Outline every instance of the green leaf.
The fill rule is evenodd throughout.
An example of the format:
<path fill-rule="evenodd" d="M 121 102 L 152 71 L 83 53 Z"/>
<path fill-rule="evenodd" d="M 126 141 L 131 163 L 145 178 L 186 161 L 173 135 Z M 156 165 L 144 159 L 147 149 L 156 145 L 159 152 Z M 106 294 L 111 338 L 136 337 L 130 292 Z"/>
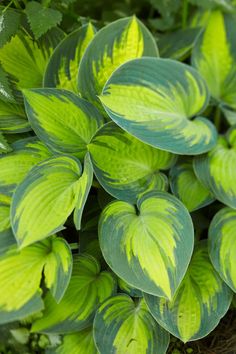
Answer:
<path fill-rule="evenodd" d="M 209 17 L 205 30 L 198 39 L 192 53 L 192 62 L 206 82 L 213 98 L 222 103 L 224 103 L 236 109 L 236 50 L 235 43 L 236 39 L 235 18 L 229 14 L 225 14 L 218 10 L 212 12 Z"/>
<path fill-rule="evenodd" d="M 99 225 L 99 238 L 101 250 L 106 261 L 112 270 L 129 284 L 134 287 L 151 294 L 168 298 L 172 298 L 186 271 L 192 254 L 194 238 L 192 220 L 187 210 L 179 200 L 173 196 L 165 192 L 149 192 L 139 199 L 137 205 L 137 213 L 134 206 L 128 203 L 121 201 L 115 201 L 110 203 L 102 212 Z"/>
<path fill-rule="evenodd" d="M 127 17 L 129 18 L 120 19 L 106 26 L 97 33 L 86 50 L 80 64 L 78 76 L 78 89 L 82 96 L 97 104 L 99 103 L 97 97 L 101 92 L 104 85 L 109 77 L 116 68 L 128 60 L 143 56 L 158 56 L 158 51 L 154 39 L 144 25 L 134 17 Z"/>
<path fill-rule="evenodd" d="M 3 153 L 7 153 L 12 151 L 12 149 L 9 145 L 7 141 L 1 132 L 0 133 L 0 156 L 2 152 Z"/>
<path fill-rule="evenodd" d="M 15 35 L 20 25 L 21 14 L 18 12 L 11 9 L 1 11 L 0 18 L 0 47 L 4 46 L 11 38 L 14 34 Z"/>
<path fill-rule="evenodd" d="M 127 295 L 121 294 L 107 300 L 100 306 L 95 317 L 94 324 L 94 337 L 96 345 L 100 353 L 107 354 L 113 353 L 122 354 L 135 354 L 139 353 L 154 354 L 165 354 L 169 344 L 169 334 L 158 325 L 149 312 L 145 303 L 142 299 L 136 303 Z"/>
<path fill-rule="evenodd" d="M 43 313 L 43 317 L 39 319 L 33 324 L 32 329 L 33 332 L 53 333 L 67 333 L 80 331 L 89 326 L 92 325 L 94 315 L 96 310 L 101 303 L 115 292 L 116 288 L 116 282 L 112 274 L 107 271 L 100 271 L 100 266 L 96 259 L 88 255 L 79 255 L 74 258 L 73 270 L 70 282 L 66 292 L 59 304 L 58 305 L 49 293 L 47 294 L 45 300 L 45 309 Z"/>
<path fill-rule="evenodd" d="M 128 62 L 122 65 L 114 72 L 106 83 L 100 98 L 103 105 L 111 119 L 125 130 L 139 139 L 144 142 L 161 149 L 180 154 L 193 155 L 202 153 L 210 150 L 215 145 L 217 133 L 213 124 L 207 119 L 200 117 L 191 120 L 189 119 L 199 114 L 207 107 L 209 99 L 208 91 L 205 83 L 196 70 L 187 65 L 172 60 L 155 58 L 140 58 Z"/>
<path fill-rule="evenodd" d="M 88 25 L 85 25 L 68 35 L 57 47 L 53 53 L 48 63 L 44 76 L 44 87 L 53 87 L 66 89 L 78 93 L 77 82 L 77 75 L 79 64 L 86 48 L 95 34 L 95 29 L 90 22 Z"/>
<path fill-rule="evenodd" d="M 227 207 L 219 211 L 214 217 L 210 225 L 209 232 L 209 251 L 211 260 L 215 268 L 222 278 L 231 289 L 236 293 L 236 267 L 235 260 L 236 244 L 235 240 L 236 218 L 236 210 Z"/>
<path fill-rule="evenodd" d="M 47 353 L 48 354 L 99 354 L 96 348 L 93 337 L 93 329 L 94 328 L 90 327 L 80 331 L 72 334 L 64 335 L 62 340 L 62 344 L 60 346 L 53 350 L 48 350 Z"/>
<path fill-rule="evenodd" d="M 45 145 L 39 141 L 34 137 L 24 139 L 20 140 L 12 144 L 13 151 L 5 155 L 0 156 L 0 194 L 9 195 L 11 196 L 17 185 L 22 181 L 33 166 L 46 159 L 52 155 Z"/>
<path fill-rule="evenodd" d="M 56 10 L 49 8 L 44 7 L 39 3 L 35 1 L 31 1 L 27 3 L 25 10 L 32 31 L 36 39 L 38 39 L 50 29 L 58 25 L 59 25 L 62 20 L 62 14 L 57 10 Z"/>
<path fill-rule="evenodd" d="M 90 158 L 88 152 L 85 156 L 84 161 L 83 172 L 80 179 L 79 183 L 80 185 L 78 189 L 77 204 L 76 204 L 73 216 L 76 229 L 79 230 L 81 229 L 81 221 L 84 208 L 85 204 L 87 200 L 92 183 L 93 179 L 93 169 Z"/>
<path fill-rule="evenodd" d="M 54 151 L 67 154 L 71 154 L 77 157 L 82 158 L 85 154 L 87 150 L 87 145 L 97 130 L 103 123 L 103 118 L 97 109 L 90 103 L 69 91 L 59 89 L 47 88 L 39 89 L 24 90 L 25 104 L 26 112 L 31 125 L 38 137 Z"/>
<path fill-rule="evenodd" d="M 10 75 L 5 72 L 1 66 L 0 67 L 0 80 L 1 84 L 0 89 L 0 99 L 1 101 L 14 103 L 16 100 L 15 98 L 16 92 L 15 88 L 10 78 Z M 0 64 L 1 62 L 1 55 L 0 57 Z M 1 52 L 1 47 L 0 50 Z"/>
<path fill-rule="evenodd" d="M 0 323 L 6 323 L 21 319 L 43 309 L 44 306 L 41 298 L 42 292 L 40 288 L 41 277 L 44 270 L 45 282 L 46 287 L 50 288 L 52 293 L 56 300 L 60 300 L 66 290 L 70 278 L 72 261 L 70 249 L 65 240 L 54 236 L 43 241 L 30 246 L 20 251 L 14 246 L 10 250 L 0 257 L 0 265 L 1 269 L 0 278 L 0 286 L 2 290 L 0 297 Z"/>
<path fill-rule="evenodd" d="M 4 132 L 5 133 L 17 133 L 26 132 L 30 130 L 31 130 L 31 128 L 25 114 L 24 109 L 21 105 L 15 104 L 14 104 L 0 100 L 0 131 Z"/>
<path fill-rule="evenodd" d="M 203 240 L 196 248 L 194 254 L 187 272 L 173 299 L 169 301 L 165 299 L 152 296 L 144 293 L 144 297 L 151 313 L 160 325 L 172 334 L 180 339 L 184 342 L 195 340 L 205 336 L 213 330 L 228 310 L 232 299 L 232 293 L 213 268 L 208 255 L 207 245 Z"/>
<path fill-rule="evenodd" d="M 136 203 L 137 197 L 149 189 L 161 190 L 165 190 L 168 183 L 166 176 L 158 172 L 169 168 L 176 161 L 176 156 L 168 152 L 156 149 L 144 143 L 127 133 L 112 122 L 106 124 L 96 133 L 88 147 L 96 176 L 99 182 L 107 192 L 115 197 L 132 203 Z"/>
<path fill-rule="evenodd" d="M 127 294 L 132 297 L 139 297 L 137 298 L 143 297 L 143 295 L 142 291 L 131 286 L 122 279 L 120 278 L 118 278 L 118 285 L 122 292 L 126 293 Z"/>
<path fill-rule="evenodd" d="M 217 199 L 228 206 L 236 209 L 236 186 L 235 182 L 236 178 L 236 172 L 235 168 L 236 164 L 236 127 L 232 127 L 228 133 L 226 137 L 221 136 L 218 140 L 216 147 L 209 152 L 209 153 L 195 158 L 193 163 L 194 169 L 196 175 L 206 188 L 210 190 L 215 197 Z"/>
<path fill-rule="evenodd" d="M 201 182 L 197 178 L 193 170 L 192 161 L 187 161 L 178 164 L 173 167 L 170 172 L 170 184 L 172 193 L 180 199 L 190 212 L 201 208 L 213 202 L 214 198 L 208 189 L 204 187 Z"/>
<path fill-rule="evenodd" d="M 0 48 L 0 63 L 3 69 L 10 77 L 10 82 L 13 87 L 19 91 L 26 88 L 41 87 L 45 68 L 49 58 L 58 42 L 64 37 L 64 32 L 56 30 L 50 33 L 40 41 L 36 41 L 24 33 L 19 31 L 16 35 L 12 37 L 10 41 L 4 45 L 4 47 Z M 9 90 L 9 86 L 7 90 L 5 87 L 5 95 Z"/>
<path fill-rule="evenodd" d="M 6 252 L 12 245 L 16 244 L 16 242 L 13 234 L 11 229 L 10 220 L 10 199 L 8 203 L 8 201 L 3 199 L 0 194 L 0 256 Z"/>
<path fill-rule="evenodd" d="M 18 245 L 22 248 L 30 244 L 43 239 L 55 233 L 60 230 L 64 229 L 64 224 L 68 217 L 74 209 L 77 204 L 81 188 L 80 183 L 81 172 L 82 168 L 79 160 L 68 156 L 61 156 L 47 159 L 33 168 L 17 188 L 13 196 L 11 208 L 11 223 Z"/>
<path fill-rule="evenodd" d="M 192 49 L 199 34 L 201 29 L 197 28 L 189 28 L 185 29 L 181 29 L 170 33 L 163 34 L 158 41 L 158 46 L 160 53 L 161 58 L 169 58 L 178 60 L 182 60 L 186 59 L 189 55 Z"/>

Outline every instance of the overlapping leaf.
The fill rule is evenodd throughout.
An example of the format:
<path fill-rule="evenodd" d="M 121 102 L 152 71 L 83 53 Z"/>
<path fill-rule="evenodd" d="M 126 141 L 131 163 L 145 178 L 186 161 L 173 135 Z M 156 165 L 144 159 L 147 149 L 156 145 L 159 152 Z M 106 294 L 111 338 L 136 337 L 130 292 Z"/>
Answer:
<path fill-rule="evenodd" d="M 84 97 L 97 104 L 97 95 L 100 94 L 105 83 L 114 70 L 123 63 L 128 60 L 144 56 L 158 56 L 158 51 L 155 42 L 153 38 L 145 26 L 135 17 L 130 17 L 128 18 L 120 19 L 106 26 L 98 32 L 89 45 L 83 57 L 79 68 L 78 81 L 78 88 L 83 97 Z"/>
<path fill-rule="evenodd" d="M 1 132 L 0 133 L 0 156 L 3 153 L 7 153 L 11 151 L 12 151 L 12 149 L 9 145 L 7 141 Z"/>
<path fill-rule="evenodd" d="M 192 63 L 197 69 L 206 81 L 212 96 L 219 102 L 227 105 L 236 110 L 236 44 L 235 46 L 236 37 L 235 20 L 233 15 L 221 12 L 219 9 L 210 14 L 205 30 L 199 38 L 194 47 L 192 58 Z"/>
<path fill-rule="evenodd" d="M 120 278 L 118 278 L 118 285 L 121 290 L 125 293 L 132 297 L 142 297 L 143 295 L 142 291 L 131 286 L 122 279 Z"/>
<path fill-rule="evenodd" d="M 85 204 L 87 200 L 92 183 L 93 179 L 93 168 L 90 159 L 89 154 L 87 153 L 84 160 L 83 172 L 81 176 L 79 181 L 79 185 L 77 197 L 77 202 L 75 208 L 73 218 L 74 216 L 74 223 L 77 230 L 81 229 L 81 221 L 84 208 Z"/>
<path fill-rule="evenodd" d="M 182 203 L 176 197 L 164 192 L 150 192 L 145 194 L 138 200 L 137 207 L 137 213 L 134 206 L 126 202 L 120 201 L 111 202 L 102 212 L 99 225 L 99 237 L 101 250 L 106 261 L 113 271 L 130 285 L 149 293 L 168 298 L 172 298 L 186 271 L 192 254 L 193 246 L 193 227 L 190 215 Z"/>
<path fill-rule="evenodd" d="M 213 264 L 217 271 L 230 288 L 236 293 L 236 266 L 235 262 L 236 246 L 235 238 L 236 222 L 236 210 L 229 208 L 224 208 L 216 214 L 211 223 L 209 230 L 209 247 L 210 257 Z"/>
<path fill-rule="evenodd" d="M 25 132 L 31 130 L 31 128 L 25 114 L 24 109 L 21 105 L 18 105 L 13 103 L 5 102 L 1 100 L 0 101 L 0 131 L 4 132 L 5 133 L 18 133 Z"/>
<path fill-rule="evenodd" d="M 67 156 L 61 156 L 59 157 L 53 157 L 46 160 L 33 168 L 22 182 L 17 188 L 14 194 L 11 209 L 11 223 L 15 236 L 20 247 L 24 247 L 30 244 L 45 238 L 64 228 L 64 224 L 68 217 L 74 209 L 76 207 L 81 190 L 80 178 L 82 173 L 82 168 L 78 159 Z"/>
<path fill-rule="evenodd" d="M 96 133 L 88 147 L 92 160 L 94 170 L 98 180 L 105 189 L 116 198 L 128 201 L 132 203 L 136 202 L 138 196 L 149 189 L 161 190 L 165 190 L 168 183 L 165 175 L 159 172 L 159 170 L 164 170 L 169 168 L 175 161 L 176 157 L 172 154 L 168 152 L 156 149 L 140 141 L 117 126 L 112 122 L 105 125 Z"/>
<path fill-rule="evenodd" d="M 95 345 L 93 337 L 93 329 L 94 328 L 90 327 L 81 331 L 71 334 L 64 335 L 61 343 L 60 346 L 55 349 L 47 350 L 46 354 L 86 354 L 98 354 L 98 352 Z"/>
<path fill-rule="evenodd" d="M 180 339 L 185 342 L 198 339 L 204 337 L 216 327 L 220 320 L 226 313 L 230 305 L 232 298 L 232 292 L 222 280 L 214 269 L 211 263 L 208 254 L 207 245 L 203 240 L 196 248 L 188 270 L 184 278 L 173 299 L 169 301 L 165 299 L 152 296 L 148 294 L 144 294 L 145 299 L 151 313 L 161 326 Z"/>
<path fill-rule="evenodd" d="M 202 183 L 211 191 L 215 198 L 227 205 L 233 208 L 236 208 L 236 172 L 235 168 L 236 164 L 236 127 L 233 127 L 228 133 L 226 137 L 221 136 L 218 140 L 216 147 L 207 154 L 195 158 L 194 163 L 194 169 L 197 176 Z"/>
<path fill-rule="evenodd" d="M 179 63 L 172 60 L 155 58 L 140 58 L 128 62 L 119 67 L 111 76 L 107 82 L 100 97 L 100 99 L 111 119 L 124 129 L 144 142 L 156 147 L 179 154 L 193 155 L 202 153 L 208 151 L 215 145 L 217 133 L 212 123 L 208 120 L 199 116 L 193 120 L 189 120 L 199 114 L 205 109 L 208 103 L 208 91 L 205 83 L 196 70 L 185 64 Z"/>
<path fill-rule="evenodd" d="M 52 87 L 61 88 L 69 90 L 76 92 L 78 91 L 77 84 L 77 75 L 79 64 L 83 55 L 85 50 L 95 34 L 95 28 L 90 24 L 83 26 L 77 30 L 68 35 L 57 47 L 53 53 L 50 59 L 45 72 L 44 77 L 44 87 Z"/>
<path fill-rule="evenodd" d="M 11 200 L 6 197 L 4 199 L 0 194 L 0 256 L 6 252 L 10 246 L 14 245 L 16 242 L 13 234 L 11 229 L 10 220 L 10 202 Z"/>
<path fill-rule="evenodd" d="M 173 194 L 177 196 L 185 205 L 189 211 L 193 211 L 201 208 L 213 202 L 214 198 L 208 189 L 204 187 L 195 175 L 191 161 L 187 161 L 178 164 L 173 167 L 170 172 L 170 184 Z"/>
<path fill-rule="evenodd" d="M 0 194 L 8 195 L 12 195 L 13 192 L 18 184 L 21 182 L 32 167 L 45 159 L 49 158 L 52 154 L 51 153 L 44 144 L 40 142 L 37 138 L 33 137 L 20 140 L 12 144 L 13 151 L 7 154 L 0 157 Z"/>
<path fill-rule="evenodd" d="M 65 90 L 48 88 L 49 89 L 38 89 L 24 90 L 26 112 L 33 129 L 41 140 L 52 149 L 56 152 L 71 154 L 79 157 L 83 157 L 87 150 L 87 145 L 97 130 L 103 124 L 103 118 L 96 108 L 90 103 L 79 97 L 73 93 Z"/>
<path fill-rule="evenodd" d="M 64 36 L 63 32 L 55 29 L 39 42 L 34 40 L 22 32 L 19 32 L 7 43 L 0 49 L 0 63 L 5 72 L 9 75 L 10 83 L 5 80 L 5 84 L 9 86 L 11 82 L 17 90 L 28 88 L 41 87 L 44 71 L 50 55 L 52 54 L 53 50 L 58 43 Z M 9 92 L 9 87 L 5 89 Z"/>
<path fill-rule="evenodd" d="M 44 305 L 41 298 L 42 292 L 40 285 L 43 269 L 44 271 L 45 283 L 46 287 L 50 288 L 55 300 L 59 301 L 66 289 L 70 278 L 72 262 L 70 248 L 63 239 L 54 236 L 44 241 L 34 244 L 20 251 L 13 247 L 3 255 L 0 256 L 0 265 L 1 269 L 0 278 L 0 286 L 2 290 L 0 297 L 0 323 L 4 323 L 14 321 L 23 318 L 43 309 Z"/>
<path fill-rule="evenodd" d="M 95 317 L 94 324 L 94 336 L 96 345 L 100 353 L 107 354 L 113 353 L 122 354 L 134 354 L 138 353 L 149 354 L 165 354 L 169 343 L 169 334 L 158 325 L 149 312 L 145 303 L 142 299 L 136 304 L 129 296 L 122 294 L 124 295 L 118 295 L 107 300 L 100 306 Z"/>
<path fill-rule="evenodd" d="M 56 303 L 52 296 L 48 293 L 45 299 L 45 310 L 42 318 L 38 320 L 33 324 L 32 331 L 36 332 L 55 333 L 65 333 L 76 332 L 88 327 L 92 324 L 95 311 L 102 302 L 113 294 L 116 288 L 116 282 L 111 272 L 105 271 L 100 271 L 100 266 L 96 259 L 88 255 L 81 255 L 74 258 L 72 277 L 68 288 L 59 304 Z"/>

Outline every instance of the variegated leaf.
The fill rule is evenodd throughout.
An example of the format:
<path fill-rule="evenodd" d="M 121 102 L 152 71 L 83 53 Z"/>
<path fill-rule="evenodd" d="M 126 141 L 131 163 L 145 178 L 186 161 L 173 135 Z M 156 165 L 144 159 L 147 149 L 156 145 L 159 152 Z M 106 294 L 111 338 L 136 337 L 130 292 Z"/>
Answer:
<path fill-rule="evenodd" d="M 95 34 L 95 29 L 90 22 L 89 24 L 85 25 L 71 33 L 59 44 L 53 53 L 48 63 L 44 76 L 44 87 L 53 87 L 65 89 L 75 92 L 78 92 L 77 85 L 77 76 L 79 64 L 83 55 L 85 50 Z"/>
<path fill-rule="evenodd" d="M 79 183 L 80 185 L 78 189 L 77 201 L 74 212 L 73 216 L 76 229 L 79 230 L 81 227 L 81 221 L 84 208 L 85 204 L 87 200 L 92 183 L 93 179 L 93 168 L 91 163 L 89 154 L 87 153 L 85 156 L 84 161 L 83 172 L 80 178 Z"/>
<path fill-rule="evenodd" d="M 47 89 L 38 89 L 24 90 L 26 112 L 31 125 L 38 137 L 53 150 L 57 152 L 74 155 L 79 158 L 83 157 L 87 150 L 87 145 L 97 130 L 103 123 L 103 118 L 96 108 L 90 103 L 69 91 L 58 89 L 49 88 Z"/>
<path fill-rule="evenodd" d="M 163 298 L 155 297 L 144 293 L 144 297 L 151 313 L 161 326 L 180 339 L 184 342 L 195 340 L 204 337 L 214 329 L 227 311 L 230 305 L 232 298 L 232 292 L 222 280 L 214 269 L 211 263 L 208 255 L 207 244 L 203 240 L 196 248 L 188 270 L 173 299 L 169 301 Z"/>
<path fill-rule="evenodd" d="M 40 142 L 37 138 L 33 137 L 29 138 L 23 139 L 12 144 L 13 151 L 5 155 L 0 157 L 0 194 L 8 195 L 12 195 L 12 194 L 16 187 L 25 177 L 32 167 L 45 159 L 46 159 L 53 155 L 51 153 L 44 144 Z"/>
<path fill-rule="evenodd" d="M 7 43 L 0 49 L 0 63 L 5 72 L 10 76 L 10 81 L 17 90 L 28 88 L 41 87 L 42 85 L 43 76 L 47 62 L 55 47 L 64 37 L 64 34 L 61 30 L 55 29 L 47 33 L 47 35 L 40 41 L 34 41 L 31 37 L 20 31 Z"/>
<path fill-rule="evenodd" d="M 64 228 L 64 224 L 70 214 L 71 214 L 78 202 L 78 197 L 81 191 L 80 180 L 82 168 L 79 160 L 68 156 L 62 156 L 58 157 L 53 157 L 48 159 L 34 167 L 16 189 L 11 206 L 11 223 L 18 245 L 22 248 L 30 244 L 45 238 Z"/>
<path fill-rule="evenodd" d="M 62 342 L 57 348 L 53 349 L 48 349 L 45 354 L 99 354 L 96 348 L 93 336 L 93 327 L 89 327 L 87 328 L 75 333 L 69 334 L 63 336 Z"/>
<path fill-rule="evenodd" d="M 139 297 L 137 298 L 143 297 L 143 295 L 142 291 L 131 286 L 126 282 L 123 279 L 119 278 L 118 279 L 118 285 L 122 292 L 123 292 L 127 294 L 132 297 Z"/>
<path fill-rule="evenodd" d="M 121 354 L 135 354 L 139 353 L 146 354 L 165 354 L 169 344 L 169 334 L 158 325 L 149 312 L 145 303 L 142 299 L 136 302 L 135 302 L 127 295 L 121 294 L 107 300 L 100 306 L 96 314 L 94 322 L 94 339 L 99 352 L 103 354 L 108 354 L 112 353 Z"/>
<path fill-rule="evenodd" d="M 198 39 L 192 53 L 192 62 L 204 79 L 205 79 L 211 94 L 217 101 L 229 105 L 236 110 L 236 45 L 235 47 L 236 36 L 235 19 L 233 15 L 224 13 L 219 10 L 212 11 L 208 18 L 207 24 L 205 29 Z"/>
<path fill-rule="evenodd" d="M 194 172 L 191 160 L 177 164 L 173 167 L 170 172 L 170 183 L 171 189 L 174 195 L 175 195 L 180 199 L 190 212 L 201 208 L 213 202 L 214 198 L 210 192 L 197 178 Z"/>
<path fill-rule="evenodd" d="M 0 156 L 3 153 L 7 153 L 12 151 L 12 149 L 9 145 L 7 141 L 1 132 L 0 133 Z"/>
<path fill-rule="evenodd" d="M 10 218 L 10 205 L 11 199 L 6 197 L 4 198 L 0 193 L 0 256 L 6 252 L 9 248 L 10 247 L 16 243 L 14 236 L 11 229 Z"/>
<path fill-rule="evenodd" d="M 210 190 L 215 197 L 217 199 L 228 206 L 236 209 L 236 168 L 235 170 L 236 162 L 236 127 L 230 129 L 226 137 L 221 136 L 218 140 L 216 147 L 207 154 L 199 156 L 194 159 L 194 170 L 196 174 L 200 181 L 204 184 L 206 188 Z"/>
<path fill-rule="evenodd" d="M 111 272 L 100 270 L 100 265 L 96 259 L 89 255 L 79 255 L 74 258 L 72 277 L 67 290 L 59 304 L 56 303 L 52 296 L 48 293 L 45 299 L 45 309 L 43 313 L 43 317 L 37 320 L 33 325 L 32 332 L 55 333 L 67 333 L 76 332 L 88 327 L 92 324 L 94 315 L 96 310 L 101 303 L 115 292 L 116 288 L 116 282 Z"/>
<path fill-rule="evenodd" d="M 25 114 L 24 109 L 21 105 L 4 102 L 4 101 L 0 100 L 0 131 L 4 132 L 5 133 L 17 133 L 26 132 L 30 130 L 31 130 L 31 128 Z"/>
<path fill-rule="evenodd" d="M 236 266 L 235 262 L 236 246 L 235 238 L 236 232 L 236 210 L 227 207 L 219 211 L 214 217 L 210 225 L 209 232 L 209 251 L 211 260 L 215 268 L 222 278 L 231 289 L 236 293 Z"/>
<path fill-rule="evenodd" d="M 102 93 L 99 97 L 106 111 L 112 120 L 124 129 L 144 142 L 158 148 L 180 154 L 193 155 L 200 154 L 210 150 L 215 145 L 217 133 L 213 124 L 206 118 L 198 117 L 193 120 L 189 120 L 198 115 L 205 109 L 208 104 L 209 98 L 207 87 L 204 81 L 196 70 L 187 65 L 172 60 L 156 58 L 140 58 L 128 62 L 122 65 L 114 72 L 106 83 Z"/>
<path fill-rule="evenodd" d="M 157 190 L 166 190 L 168 185 L 167 177 L 158 171 L 170 168 L 172 164 L 176 161 L 176 156 L 168 152 L 156 149 L 142 142 L 129 134 L 111 122 L 105 125 L 96 133 L 88 147 L 96 176 L 101 185 L 112 195 L 116 198 L 135 203 L 139 195 L 150 189 Z"/>
<path fill-rule="evenodd" d="M 70 248 L 64 239 L 53 236 L 53 237 L 25 248 L 19 251 L 15 246 L 8 250 L 5 254 L 0 256 L 0 265 L 1 269 L 0 278 L 0 286 L 1 290 L 0 301 L 0 323 L 11 322 L 23 318 L 43 309 L 44 305 L 41 298 L 42 292 L 40 286 L 43 270 L 45 278 L 45 285 L 49 288 L 56 301 L 60 300 L 66 289 L 70 280 L 72 259 Z"/>
<path fill-rule="evenodd" d="M 141 197 L 138 201 L 136 210 L 135 206 L 123 201 L 116 201 L 109 203 L 102 213 L 99 224 L 99 238 L 101 250 L 106 261 L 112 270 L 129 284 L 134 287 L 151 294 L 168 298 L 172 298 L 182 279 L 187 269 L 192 254 L 194 238 L 192 220 L 187 210 L 181 202 L 173 196 L 165 192 L 148 192 Z"/>
<path fill-rule="evenodd" d="M 128 60 L 144 56 L 158 56 L 158 51 L 154 39 L 145 26 L 135 17 L 130 17 L 128 18 L 120 19 L 106 26 L 97 33 L 86 50 L 80 64 L 78 78 L 78 88 L 81 95 L 96 104 L 98 104 L 97 96 L 101 93 L 103 87 L 109 77 L 116 68 Z"/>

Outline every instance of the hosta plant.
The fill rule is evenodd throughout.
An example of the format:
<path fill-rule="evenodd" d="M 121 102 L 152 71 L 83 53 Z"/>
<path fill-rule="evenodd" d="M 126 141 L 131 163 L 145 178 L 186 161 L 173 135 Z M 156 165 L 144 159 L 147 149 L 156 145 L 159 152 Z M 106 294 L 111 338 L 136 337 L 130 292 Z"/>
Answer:
<path fill-rule="evenodd" d="M 171 334 L 185 343 L 205 337 L 214 329 L 230 307 L 236 287 L 236 124 L 236 43 L 235 16 L 229 8 L 211 9 L 206 16 L 199 12 L 192 22 L 190 31 L 195 30 L 194 44 L 186 37 L 181 48 L 176 48 L 173 41 L 179 33 L 170 33 L 157 42 L 144 24 L 134 16 L 122 18 L 98 29 L 90 21 L 67 35 L 56 26 L 61 21 L 60 12 L 33 1 L 28 3 L 23 13 L 10 9 L 2 10 L 2 21 L 7 16 L 15 18 L 15 28 L 5 33 L 0 50 L 0 286 L 0 324 L 5 326 L 14 323 L 27 324 L 27 336 L 35 335 L 47 341 L 47 352 L 58 354 L 112 354 L 163 354 L 167 352 Z M 46 16 L 47 24 L 43 29 L 37 25 L 37 16 Z M 163 40 L 173 44 L 168 50 L 170 58 L 164 56 Z M 13 332 L 24 341 L 24 332 Z"/>

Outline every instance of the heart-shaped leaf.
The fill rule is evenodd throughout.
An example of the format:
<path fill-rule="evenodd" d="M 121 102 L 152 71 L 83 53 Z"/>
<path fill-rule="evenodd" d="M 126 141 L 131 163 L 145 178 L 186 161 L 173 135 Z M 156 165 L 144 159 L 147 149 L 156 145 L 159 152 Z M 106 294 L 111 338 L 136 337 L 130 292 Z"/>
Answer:
<path fill-rule="evenodd" d="M 100 266 L 96 259 L 89 255 L 80 255 L 74 258 L 73 269 L 72 276 L 68 288 L 59 304 L 56 303 L 52 296 L 48 293 L 45 299 L 45 310 L 42 318 L 38 319 L 33 325 L 32 330 L 34 332 L 57 333 L 66 333 L 75 332 L 84 329 L 92 324 L 94 315 L 96 310 L 101 303 L 115 292 L 116 288 L 116 282 L 112 274 L 107 271 L 100 271 Z"/>
<path fill-rule="evenodd" d="M 38 89 L 24 90 L 26 112 L 32 127 L 40 139 L 52 149 L 56 152 L 72 154 L 78 157 L 83 157 L 87 150 L 87 145 L 97 130 L 103 123 L 103 119 L 100 113 L 93 105 L 69 91 L 58 89 L 49 88 L 47 89 Z"/>
<path fill-rule="evenodd" d="M 59 301 L 63 295 L 68 285 L 70 278 L 72 267 L 71 268 L 72 260 L 70 248 L 64 239 L 53 236 L 43 241 L 30 246 L 20 251 L 13 247 L 7 251 L 4 255 L 0 256 L 0 265 L 1 269 L 0 278 L 0 286 L 2 290 L 0 297 L 0 323 L 5 323 L 14 321 L 23 318 L 43 309 L 44 306 L 41 298 L 42 292 L 40 285 L 43 271 L 44 271 L 45 283 L 46 287 L 49 288 L 56 301 Z"/>
<path fill-rule="evenodd" d="M 166 151 L 156 149 L 144 143 L 127 133 L 112 122 L 105 125 L 96 133 L 88 147 L 96 176 L 101 185 L 112 195 L 118 198 L 132 203 L 136 203 L 137 197 L 149 189 L 161 190 L 165 190 L 168 183 L 166 176 L 158 172 L 169 168 L 176 161 L 176 156 Z"/>
<path fill-rule="evenodd" d="M 202 76 L 205 80 L 212 96 L 218 101 L 228 105 L 236 110 L 236 47 L 235 45 L 236 39 L 235 18 L 230 14 L 224 13 L 219 10 L 215 10 L 209 15 L 206 27 L 203 33 L 199 37 L 194 47 L 192 55 L 192 62 Z"/>
<path fill-rule="evenodd" d="M 58 231 L 64 229 L 63 225 L 77 204 L 79 196 L 83 187 L 80 183 L 80 179 L 82 172 L 82 168 L 78 159 L 67 156 L 62 156 L 58 157 L 53 157 L 46 160 L 33 168 L 22 182 L 17 188 L 14 194 L 11 209 L 11 224 L 18 243 L 21 248 L 45 238 Z"/>
<path fill-rule="evenodd" d="M 202 242 L 196 248 L 194 254 L 187 272 L 173 299 L 169 301 L 163 298 L 155 297 L 148 294 L 143 294 L 150 311 L 159 324 L 175 336 L 179 338 L 184 342 L 201 338 L 205 336 L 215 328 L 228 309 L 232 299 L 232 293 L 225 283 L 221 279 L 218 274 L 214 269 L 210 261 L 208 254 L 207 246 L 206 242 Z"/>
<path fill-rule="evenodd" d="M 189 119 L 197 115 L 205 109 L 209 100 L 208 90 L 204 81 L 196 70 L 187 65 L 172 60 L 156 58 L 140 58 L 128 62 L 120 66 L 111 76 L 105 85 L 100 99 L 111 119 L 124 129 L 144 142 L 161 149 L 180 154 L 195 155 L 208 151 L 215 145 L 217 133 L 213 124 L 208 120 L 201 117 L 191 120 Z"/>
<path fill-rule="evenodd" d="M 236 266 L 235 262 L 236 246 L 235 238 L 236 222 L 236 210 L 229 208 L 222 208 L 214 217 L 210 225 L 209 232 L 209 251 L 211 260 L 215 268 L 222 278 L 233 291 L 236 292 Z"/>
<path fill-rule="evenodd" d="M 127 295 L 121 294 L 107 300 L 100 306 L 96 314 L 94 322 L 94 339 L 99 352 L 105 354 L 115 353 L 130 354 L 135 354 L 139 353 L 146 354 L 165 354 L 169 344 L 169 334 L 158 325 L 149 312 L 145 303 L 142 299 L 136 303 Z"/>
<path fill-rule="evenodd" d="M 104 85 L 109 77 L 116 68 L 126 61 L 143 56 L 158 56 L 158 52 L 156 44 L 148 29 L 135 17 L 126 18 L 120 19 L 106 26 L 97 33 L 86 50 L 80 64 L 78 76 L 78 88 L 83 97 L 87 98 L 94 103 L 98 105 L 97 97 L 101 92 Z"/>
<path fill-rule="evenodd" d="M 187 210 L 181 202 L 173 196 L 164 192 L 149 192 L 139 199 L 137 205 L 138 212 L 134 206 L 126 202 L 120 201 L 111 202 L 102 212 L 99 224 L 99 238 L 101 250 L 106 261 L 114 272 L 132 286 L 151 294 L 168 298 L 172 298 L 182 279 L 187 269 L 192 254 L 194 238 L 192 220 Z"/>
<path fill-rule="evenodd" d="M 22 181 L 33 166 L 42 161 L 52 156 L 51 152 L 47 149 L 48 148 L 35 137 L 23 139 L 12 144 L 13 151 L 5 155 L 0 157 L 0 194 L 8 195 L 12 195 L 13 192 L 18 184 Z"/>
<path fill-rule="evenodd" d="M 202 183 L 209 189 L 216 199 L 233 208 L 236 208 L 236 168 L 235 170 L 236 162 L 236 127 L 230 129 L 226 137 L 219 137 L 216 147 L 207 154 L 199 156 L 194 159 L 194 170 L 197 176 Z"/>
<path fill-rule="evenodd" d="M 77 30 L 69 34 L 57 47 L 50 58 L 44 76 L 44 87 L 53 87 L 66 89 L 74 92 L 78 92 L 77 85 L 77 75 L 79 64 L 86 48 L 95 34 L 95 29 L 90 23 L 83 26 Z"/>
<path fill-rule="evenodd" d="M 187 161 L 178 164 L 173 167 L 170 172 L 170 183 L 171 189 L 174 195 L 175 195 L 180 199 L 190 212 L 201 208 L 213 202 L 214 198 L 208 189 L 204 187 L 201 182 L 197 178 L 193 170 L 192 161 Z"/>
<path fill-rule="evenodd" d="M 62 339 L 62 342 L 57 348 L 53 349 L 49 349 L 47 350 L 47 354 L 83 354 L 99 354 L 96 348 L 93 336 L 93 330 L 92 326 L 87 328 L 81 331 L 75 333 L 64 335 Z"/>

